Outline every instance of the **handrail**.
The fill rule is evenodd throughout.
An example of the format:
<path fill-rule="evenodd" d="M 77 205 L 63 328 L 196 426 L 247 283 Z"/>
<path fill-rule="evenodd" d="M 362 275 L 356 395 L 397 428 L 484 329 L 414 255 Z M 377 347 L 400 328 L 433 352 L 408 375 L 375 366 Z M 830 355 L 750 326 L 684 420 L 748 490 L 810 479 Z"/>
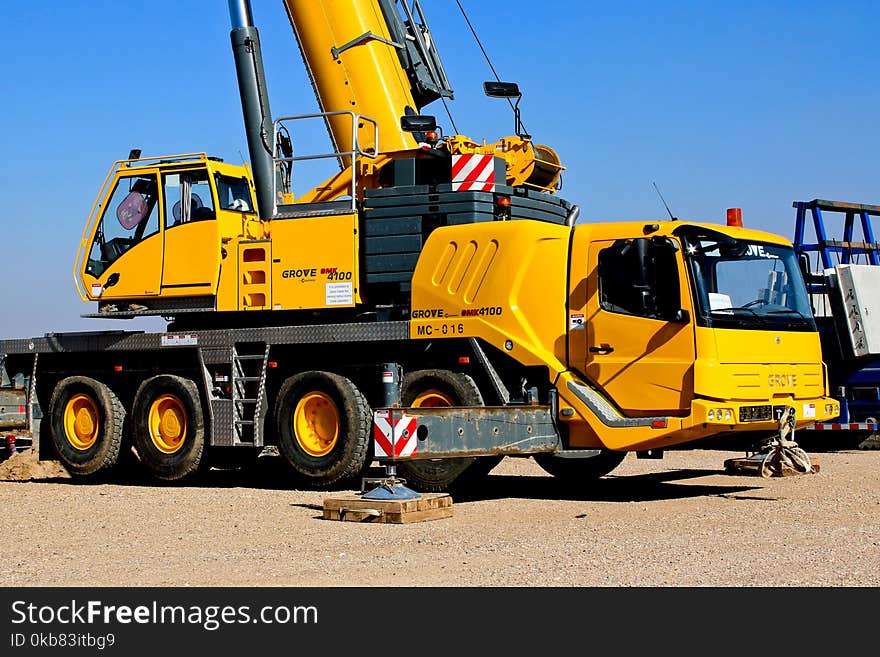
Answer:
<path fill-rule="evenodd" d="M 279 128 L 286 121 L 296 121 L 308 119 L 322 118 L 327 119 L 332 116 L 347 115 L 351 118 L 353 150 L 302 156 L 280 157 L 276 154 L 273 158 L 273 163 L 276 170 L 276 174 L 273 178 L 273 216 L 277 214 L 277 186 L 277 169 L 279 164 L 283 162 L 292 163 L 298 161 L 304 161 L 333 158 L 340 159 L 346 157 L 351 158 L 351 210 L 356 211 L 357 170 L 354 166 L 354 158 L 358 156 L 375 159 L 379 153 L 379 131 L 377 121 L 367 116 L 358 114 L 350 111 L 336 111 L 279 117 L 273 123 L 273 144 L 277 144 Z M 358 136 L 358 129 L 361 121 L 373 124 L 373 151 L 366 151 L 361 147 Z"/>
<path fill-rule="evenodd" d="M 83 269 L 82 264 L 84 249 L 89 247 L 89 238 L 92 232 L 92 228 L 102 206 L 101 202 L 105 195 L 108 185 L 110 181 L 121 166 L 130 160 L 117 160 L 111 167 L 100 188 L 99 192 L 94 201 L 80 241 L 74 265 L 73 276 L 76 289 L 82 301 L 87 302 L 90 300 L 87 295 L 79 277 L 80 270 Z"/>

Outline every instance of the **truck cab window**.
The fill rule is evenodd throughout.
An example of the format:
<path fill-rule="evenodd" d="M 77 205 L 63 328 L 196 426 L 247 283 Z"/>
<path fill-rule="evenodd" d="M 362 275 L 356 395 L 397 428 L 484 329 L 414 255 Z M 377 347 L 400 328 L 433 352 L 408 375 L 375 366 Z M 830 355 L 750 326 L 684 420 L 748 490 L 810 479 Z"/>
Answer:
<path fill-rule="evenodd" d="M 120 178 L 105 207 L 96 232 L 85 271 L 93 276 L 98 277 L 114 262 L 129 249 L 159 231 L 158 213 L 156 209 L 158 194 L 157 178 L 154 174 Z"/>
<path fill-rule="evenodd" d="M 681 308 L 678 267 L 675 256 L 676 248 L 670 243 L 641 239 L 619 240 L 610 247 L 599 252 L 598 269 L 600 305 L 606 311 L 657 319 L 668 320 Z"/>
<path fill-rule="evenodd" d="M 169 228 L 183 224 L 198 221 L 215 219 L 214 202 L 209 178 L 207 170 L 202 170 L 163 174 L 163 186 L 165 201 L 165 227 Z"/>
<path fill-rule="evenodd" d="M 215 174 L 216 185 L 218 196 L 219 209 L 246 212 L 254 212 L 254 206 L 251 195 L 250 186 L 248 182 L 245 178 L 236 178 L 219 174 Z"/>

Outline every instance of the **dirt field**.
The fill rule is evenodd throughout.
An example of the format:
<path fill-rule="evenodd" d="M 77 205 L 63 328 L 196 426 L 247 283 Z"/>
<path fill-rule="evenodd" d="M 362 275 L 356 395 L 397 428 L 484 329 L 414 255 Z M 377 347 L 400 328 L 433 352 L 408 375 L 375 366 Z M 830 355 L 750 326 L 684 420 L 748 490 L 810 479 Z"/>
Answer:
<path fill-rule="evenodd" d="M 157 485 L 146 480 L 93 484 L 58 477 L 58 470 L 39 473 L 50 479 L 0 482 L 0 586 L 147 586 L 151 585 L 282 586 L 396 585 L 436 586 L 879 586 L 880 578 L 880 450 L 851 450 L 810 455 L 821 465 L 818 474 L 770 479 L 724 474 L 722 462 L 743 452 L 693 450 L 667 452 L 665 460 L 638 460 L 631 454 L 616 471 L 587 490 L 567 490 L 530 460 L 505 459 L 478 490 L 455 498 L 453 518 L 408 525 L 361 524 L 320 520 L 323 498 L 336 493 L 290 490 L 282 479 L 259 480 L 255 474 L 214 471 L 190 485 Z M 13 479 L 9 461 L 0 465 L 0 476 Z"/>

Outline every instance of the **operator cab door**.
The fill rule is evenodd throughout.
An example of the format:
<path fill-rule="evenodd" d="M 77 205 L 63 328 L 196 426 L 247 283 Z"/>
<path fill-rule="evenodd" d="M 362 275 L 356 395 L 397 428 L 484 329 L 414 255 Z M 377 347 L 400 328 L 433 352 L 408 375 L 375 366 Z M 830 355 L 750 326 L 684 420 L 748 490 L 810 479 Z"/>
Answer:
<path fill-rule="evenodd" d="M 137 175 L 120 176 L 105 202 L 102 214 L 94 232 L 88 258 L 83 268 L 83 282 L 91 297 L 103 300 L 141 298 L 159 294 L 162 256 L 162 235 L 160 229 L 160 214 L 158 180 L 158 171 L 139 168 Z"/>
<path fill-rule="evenodd" d="M 693 365 L 695 357 L 695 336 L 692 320 L 693 314 L 684 265 L 678 245 L 668 237 L 594 242 L 589 246 L 588 269 L 587 329 L 580 332 L 587 340 L 585 372 L 624 413 L 633 416 L 645 416 L 687 413 L 693 394 Z"/>
<path fill-rule="evenodd" d="M 219 272 L 220 262 L 220 239 L 215 200 L 207 168 L 169 171 L 162 174 L 164 206 L 164 256 L 161 274 L 162 293 L 166 296 L 201 296 L 215 294 Z"/>

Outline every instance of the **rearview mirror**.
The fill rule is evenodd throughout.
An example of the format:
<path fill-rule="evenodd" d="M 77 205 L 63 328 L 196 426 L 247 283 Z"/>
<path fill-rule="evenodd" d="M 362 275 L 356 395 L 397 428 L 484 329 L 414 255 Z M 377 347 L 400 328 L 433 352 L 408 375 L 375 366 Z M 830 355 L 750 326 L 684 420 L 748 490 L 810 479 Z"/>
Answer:
<path fill-rule="evenodd" d="M 522 95 L 516 83 L 495 81 L 486 81 L 483 83 L 485 95 L 489 97 L 502 98 L 518 98 Z"/>
<path fill-rule="evenodd" d="M 436 131 L 437 127 L 435 116 L 425 115 L 409 115 L 401 116 L 400 123 L 402 130 L 410 133 Z"/>

